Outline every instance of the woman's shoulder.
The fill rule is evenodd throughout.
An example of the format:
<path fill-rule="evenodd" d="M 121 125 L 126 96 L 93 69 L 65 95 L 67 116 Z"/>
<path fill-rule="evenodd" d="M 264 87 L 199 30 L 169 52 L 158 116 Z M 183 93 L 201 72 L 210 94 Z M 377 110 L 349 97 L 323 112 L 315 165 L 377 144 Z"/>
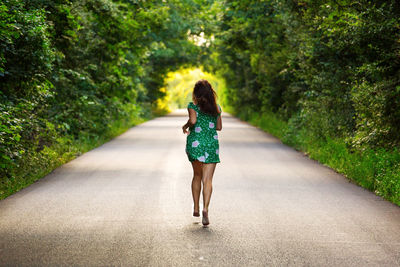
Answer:
<path fill-rule="evenodd" d="M 197 107 L 193 102 L 189 102 L 188 107 L 187 105 L 188 110 L 189 108 L 193 109 L 197 109 Z"/>

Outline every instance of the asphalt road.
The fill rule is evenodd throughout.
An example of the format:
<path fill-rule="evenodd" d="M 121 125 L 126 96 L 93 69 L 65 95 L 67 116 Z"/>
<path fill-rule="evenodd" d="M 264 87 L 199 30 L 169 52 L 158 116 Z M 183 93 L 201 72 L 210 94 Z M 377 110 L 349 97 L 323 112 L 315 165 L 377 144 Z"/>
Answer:
<path fill-rule="evenodd" d="M 258 129 L 225 114 L 223 118 L 223 130 L 219 133 L 221 163 L 217 165 L 209 213 L 210 227 L 202 227 L 200 218 L 192 217 L 191 180 L 191 167 L 185 155 L 185 136 L 181 131 L 181 125 L 186 121 L 185 112 L 177 111 L 165 117 L 161 117 L 132 128 L 120 136 L 64 165 L 37 182 L 0 202 L 0 266 L 7 266 L 213 266 L 400 266 L 400 208 L 351 183 L 344 177 L 284 145 L 276 139 Z"/>

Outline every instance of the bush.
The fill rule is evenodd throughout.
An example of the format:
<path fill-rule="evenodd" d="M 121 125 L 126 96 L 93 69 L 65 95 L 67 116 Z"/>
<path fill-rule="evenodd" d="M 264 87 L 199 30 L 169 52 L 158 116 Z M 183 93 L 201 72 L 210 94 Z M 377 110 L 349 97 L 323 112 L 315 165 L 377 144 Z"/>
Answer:
<path fill-rule="evenodd" d="M 118 134 L 129 127 L 155 115 L 151 109 L 158 98 L 165 94 L 159 89 L 163 86 L 165 74 L 184 65 L 196 64 L 198 58 L 204 55 L 203 48 L 195 45 L 188 38 L 188 32 L 199 33 L 201 21 L 192 15 L 207 10 L 207 6 L 199 6 L 193 1 L 115 1 L 109 0 L 67 1 L 55 0 L 28 1 L 6 0 L 0 3 L 0 172 L 0 199 L 40 178 L 59 165 Z"/>

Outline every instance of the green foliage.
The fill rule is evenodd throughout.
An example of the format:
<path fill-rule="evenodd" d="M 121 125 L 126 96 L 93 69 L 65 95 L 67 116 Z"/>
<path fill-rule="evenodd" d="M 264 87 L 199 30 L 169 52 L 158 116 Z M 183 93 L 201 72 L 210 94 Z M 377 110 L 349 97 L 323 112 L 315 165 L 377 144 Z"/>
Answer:
<path fill-rule="evenodd" d="M 179 108 L 186 108 L 188 103 L 192 100 L 192 94 L 194 86 L 197 81 L 201 79 L 205 79 L 209 81 L 213 87 L 218 96 L 224 93 L 223 91 L 226 89 L 224 80 L 212 74 L 203 71 L 199 68 L 193 68 L 189 69 L 182 69 L 174 72 L 169 73 L 166 78 L 166 85 L 163 89 L 167 92 L 164 98 L 159 99 L 159 107 L 168 110 L 173 110 Z M 217 99 L 218 102 L 221 103 L 221 99 Z"/>
<path fill-rule="evenodd" d="M 5 0 L 0 3 L 0 156 L 0 199 L 29 184 L 66 161 L 137 123 L 153 116 L 151 109 L 165 93 L 161 91 L 167 73 L 183 66 L 196 65 L 199 58 L 204 57 L 205 47 L 199 46 L 188 39 L 188 32 L 199 35 L 203 30 L 202 15 L 210 5 L 195 0 L 171 1 L 86 0 L 82 1 L 70 0 L 66 1 L 32 0 L 27 1 Z"/>
<path fill-rule="evenodd" d="M 0 198 L 11 188 L 18 189 L 83 150 L 77 149 L 76 144 L 94 144 L 140 120 L 165 111 L 160 105 L 174 90 L 166 89 L 166 78 L 169 73 L 182 69 L 203 66 L 204 71 L 211 72 L 227 81 L 219 90 L 220 101 L 225 111 L 240 112 L 242 117 L 272 132 L 287 143 L 308 151 L 310 155 L 336 168 L 361 184 L 398 203 L 400 108 L 399 64 L 400 38 L 400 2 L 393 0 L 386 1 L 316 0 L 214 0 L 129 1 L 125 0 L 31 0 L 25 1 L 5 0 L 0 3 L 0 188 Z M 40 166 L 41 171 L 35 172 L 35 166 Z M 329 152 L 337 156 L 328 158 Z"/>
<path fill-rule="evenodd" d="M 311 158 L 317 160 L 321 163 L 332 168 L 362 186 L 374 192 L 378 195 L 400 206 L 400 152 L 398 149 L 391 151 L 383 149 L 374 150 L 368 149 L 362 151 L 358 151 L 351 148 L 340 138 L 333 139 L 331 138 L 320 139 L 316 138 L 312 131 L 304 128 L 300 130 L 294 128 L 287 122 L 280 118 L 275 114 L 270 112 L 260 113 L 249 110 L 237 114 L 240 118 L 244 119 L 281 139 L 283 143 L 287 144 L 305 152 Z"/>
<path fill-rule="evenodd" d="M 42 93 L 44 89 L 38 90 L 37 87 L 41 87 L 43 82 L 46 82 L 46 76 L 52 68 L 51 64 L 54 59 L 54 52 L 51 46 L 48 31 L 49 26 L 46 22 L 45 13 L 43 9 L 36 9 L 26 10 L 21 1 L 11 0 L 0 3 L 0 31 L 1 35 L 0 50 L 0 73 L 1 89 L 6 95 L 11 94 L 19 96 L 31 95 L 33 98 L 38 93 Z"/>
<path fill-rule="evenodd" d="M 241 109 L 246 106 L 256 109 L 275 112 L 287 120 L 301 112 L 301 125 L 312 130 L 313 134 L 320 137 L 345 138 L 348 143 L 360 149 L 385 147 L 391 150 L 400 144 L 399 126 L 400 94 L 398 83 L 399 69 L 398 52 L 400 48 L 400 4 L 395 1 L 372 1 L 366 0 L 355 3 L 351 1 L 280 1 L 276 0 L 260 1 L 249 0 L 237 1 L 225 1 L 226 10 L 219 24 L 219 30 L 215 44 L 216 54 L 213 58 L 213 68 L 228 81 L 228 97 L 232 108 Z"/>
<path fill-rule="evenodd" d="M 224 97 L 234 112 L 239 111 L 245 119 L 271 131 L 287 143 L 309 151 L 310 155 L 344 173 L 364 186 L 398 203 L 399 195 L 398 170 L 398 148 L 400 144 L 400 94 L 399 77 L 400 63 L 399 59 L 400 43 L 400 3 L 394 0 L 386 1 L 364 0 L 360 1 L 272 0 L 261 1 L 249 0 L 223 0 L 223 15 L 219 21 L 210 61 L 214 70 L 227 80 L 227 89 Z M 288 125 L 283 125 L 275 120 L 283 120 Z M 337 155 L 330 158 L 330 153 Z M 378 162 L 388 162 L 382 165 Z"/>

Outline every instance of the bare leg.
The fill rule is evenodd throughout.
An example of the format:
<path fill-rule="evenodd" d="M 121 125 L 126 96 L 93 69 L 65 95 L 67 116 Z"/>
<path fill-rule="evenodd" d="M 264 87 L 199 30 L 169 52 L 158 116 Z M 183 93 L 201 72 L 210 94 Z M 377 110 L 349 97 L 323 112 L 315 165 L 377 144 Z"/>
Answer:
<path fill-rule="evenodd" d="M 214 172 L 216 167 L 216 163 L 206 163 L 208 164 L 203 164 L 202 174 L 203 174 L 202 178 L 203 186 L 203 211 L 209 212 L 208 211 L 208 207 L 209 205 L 212 192 L 212 180 Z"/>
<path fill-rule="evenodd" d="M 194 161 L 192 162 L 193 172 L 193 177 L 191 187 L 192 185 L 192 193 L 194 205 L 194 212 L 199 212 L 199 203 L 201 187 L 202 173 L 202 167 L 203 163 L 198 161 Z"/>

